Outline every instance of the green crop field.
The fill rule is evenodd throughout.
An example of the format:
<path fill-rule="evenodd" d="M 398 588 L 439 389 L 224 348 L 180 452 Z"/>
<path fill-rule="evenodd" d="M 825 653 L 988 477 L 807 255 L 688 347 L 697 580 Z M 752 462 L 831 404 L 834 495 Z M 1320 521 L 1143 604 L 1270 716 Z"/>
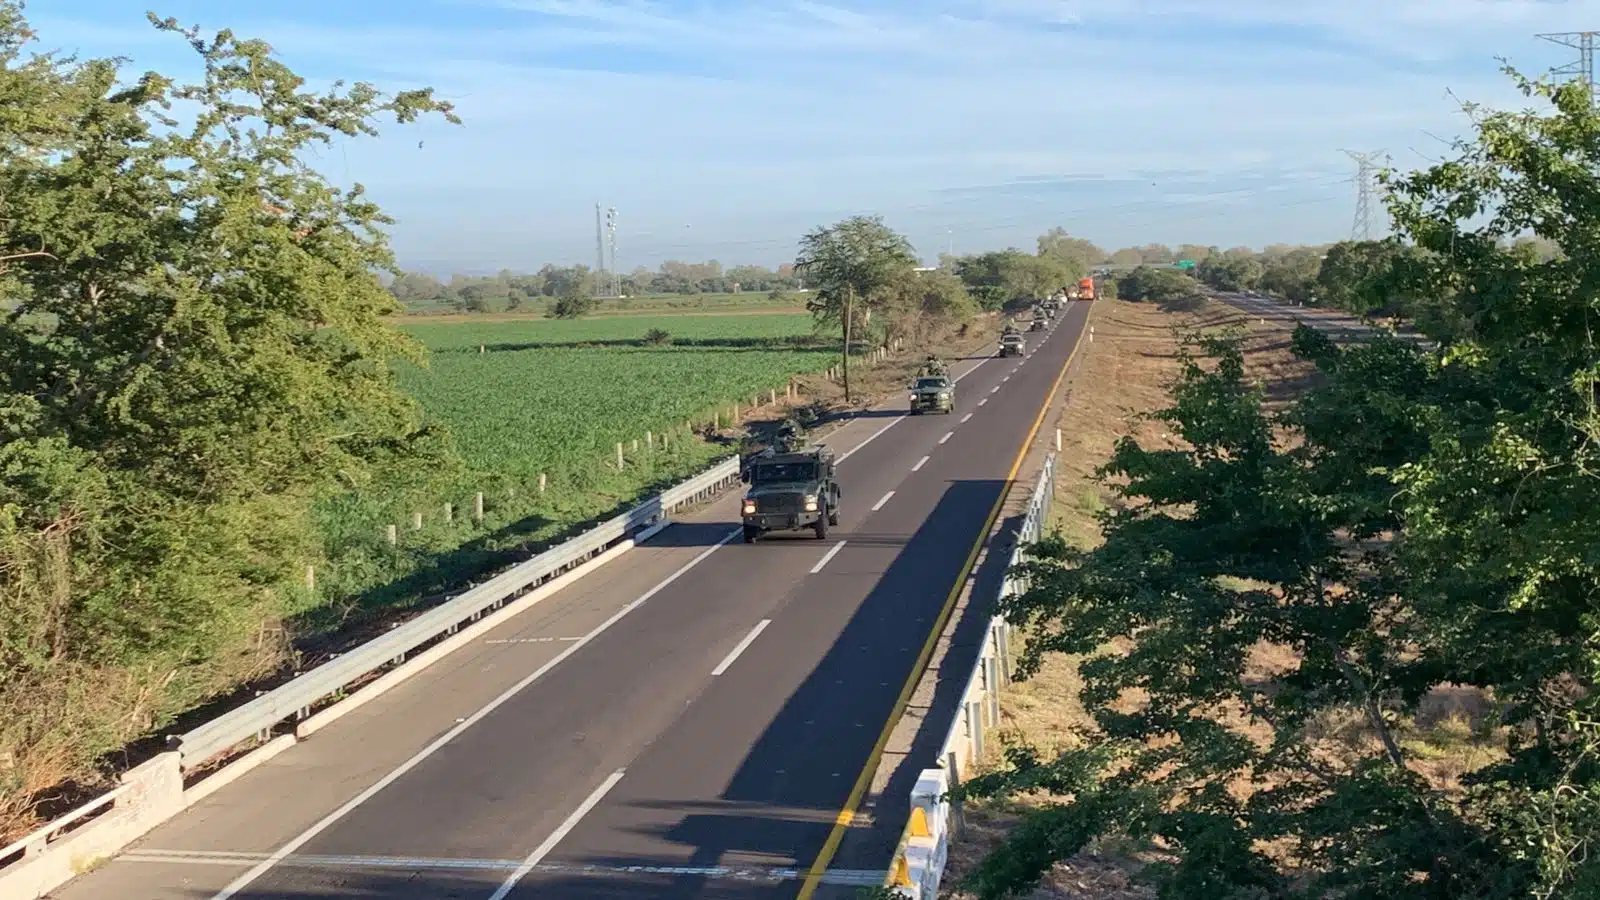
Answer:
<path fill-rule="evenodd" d="M 450 429 L 471 468 L 523 478 L 589 467 L 607 458 L 617 443 L 668 430 L 756 392 L 781 387 L 792 374 L 826 369 L 833 361 L 831 348 L 812 337 L 811 320 L 803 314 L 756 316 L 650 316 L 574 321 L 534 320 L 487 323 L 415 324 L 405 328 L 429 347 L 429 368 L 402 370 L 402 384 L 420 400 L 426 413 Z M 670 334 L 670 344 L 649 344 L 643 339 L 654 328 Z"/>
<path fill-rule="evenodd" d="M 615 513 L 641 496 L 697 471 L 731 449 L 693 438 L 682 427 L 685 421 L 708 422 L 713 412 L 785 384 L 790 375 L 824 370 L 835 362 L 835 342 L 814 337 L 806 314 L 629 316 L 570 321 L 537 319 L 404 324 L 429 349 L 427 368 L 401 367 L 400 383 L 419 400 L 427 419 L 450 430 L 466 469 L 428 472 L 403 482 L 391 479 L 327 497 L 319 507 L 319 524 L 327 554 L 316 596 L 305 597 L 292 625 L 300 635 L 323 633 L 346 625 L 360 611 L 404 606 L 525 558 L 526 547 L 556 541 L 578 524 Z M 673 437 L 667 448 L 632 450 L 646 432 Z M 484 494 L 486 515 L 480 522 L 467 515 L 476 494 Z M 626 466 L 616 469 L 613 451 L 618 442 L 626 443 Z M 665 344 L 645 340 L 654 328 L 671 336 Z M 399 540 L 391 547 L 384 536 L 392 525 Z M 539 474 L 547 475 L 545 492 L 539 490 Z"/>

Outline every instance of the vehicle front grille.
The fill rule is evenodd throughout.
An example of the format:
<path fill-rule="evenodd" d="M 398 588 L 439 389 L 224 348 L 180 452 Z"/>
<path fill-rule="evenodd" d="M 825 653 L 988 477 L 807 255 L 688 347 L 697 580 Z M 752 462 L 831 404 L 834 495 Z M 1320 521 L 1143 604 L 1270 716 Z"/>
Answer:
<path fill-rule="evenodd" d="M 796 513 L 802 511 L 803 503 L 803 495 L 795 494 L 778 494 L 776 495 L 762 495 L 756 498 L 757 512 L 765 514 L 777 514 Z"/>

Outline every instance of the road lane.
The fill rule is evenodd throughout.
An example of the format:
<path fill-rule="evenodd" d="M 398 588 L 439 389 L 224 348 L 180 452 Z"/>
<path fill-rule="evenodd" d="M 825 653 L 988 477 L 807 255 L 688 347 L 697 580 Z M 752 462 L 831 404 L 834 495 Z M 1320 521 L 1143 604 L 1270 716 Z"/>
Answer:
<path fill-rule="evenodd" d="M 726 871 L 804 872 L 821 850 L 905 683 L 973 544 L 980 539 L 988 514 L 1009 485 L 1005 478 L 1070 349 L 1070 340 L 1046 348 L 1042 364 L 1015 374 L 1017 395 L 953 437 L 928 466 L 898 486 L 895 503 L 868 517 L 822 576 L 808 580 L 773 613 L 762 653 L 746 653 L 737 675 L 712 686 L 628 768 L 628 773 L 549 857 L 553 870 L 529 874 L 510 900 L 543 897 L 582 900 L 609 898 L 793 897 L 800 885 L 797 875 L 760 888 L 728 878 Z"/>
<path fill-rule="evenodd" d="M 915 519 L 919 506 L 905 502 L 906 458 L 949 453 L 936 442 L 950 425 L 889 410 L 851 422 L 829 440 L 848 457 L 840 472 L 847 492 L 840 537 L 850 542 L 817 576 L 809 573 L 828 544 L 779 536 L 752 547 L 725 547 L 684 573 L 506 702 L 243 886 L 236 897 L 417 896 L 487 897 L 515 865 L 549 838 L 601 783 L 642 756 L 714 682 L 743 685 L 749 665 L 766 660 L 809 627 L 817 640 L 827 639 L 828 618 L 811 617 L 791 634 L 778 632 L 779 616 L 809 579 L 872 576 L 853 573 L 859 564 L 889 565 L 904 543 L 877 533 L 871 517 L 890 511 Z M 62 900 L 103 896 L 212 897 L 221 886 L 253 867 L 477 711 L 516 680 L 540 669 L 728 533 L 737 519 L 737 500 L 730 497 L 494 630 L 486 641 L 450 656 L 154 832 L 125 862 L 114 862 L 57 893 Z M 958 409 L 979 411 L 973 400 L 1010 373 L 1003 360 L 959 367 Z M 763 618 L 773 621 L 717 679 L 709 675 Z M 414 893 L 370 892 L 377 885 L 405 884 Z M 534 880 L 560 865 L 546 860 L 533 869 Z M 986 411 L 1010 408 L 1003 394 Z"/>

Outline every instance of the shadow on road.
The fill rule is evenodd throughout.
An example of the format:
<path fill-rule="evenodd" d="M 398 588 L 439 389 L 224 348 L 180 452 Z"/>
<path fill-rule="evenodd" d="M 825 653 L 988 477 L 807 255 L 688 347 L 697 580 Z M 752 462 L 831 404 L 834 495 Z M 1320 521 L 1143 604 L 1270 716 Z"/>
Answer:
<path fill-rule="evenodd" d="M 619 873 L 620 868 L 806 867 L 817 857 L 923 646 L 926 636 L 1005 482 L 984 480 L 951 482 L 930 515 L 910 538 L 849 534 L 850 543 L 904 544 L 851 616 L 824 657 L 760 733 L 715 801 L 689 803 L 668 798 L 635 797 L 621 813 L 623 835 L 605 839 L 631 848 L 584 850 L 580 840 L 551 861 L 609 871 L 609 875 L 534 873 L 513 898 L 625 898 L 793 897 L 798 880 L 761 887 L 749 882 L 736 884 L 725 874 Z M 954 647 L 911 753 L 895 773 L 873 825 L 847 843 L 849 858 L 835 860 L 832 869 L 883 869 L 897 841 L 906 813 L 905 796 L 920 769 L 931 766 L 959 700 L 990 615 L 981 605 L 968 607 L 958 625 Z M 643 790 L 670 791 L 673 770 L 694 771 L 696 762 L 673 747 L 706 728 L 692 707 L 679 724 L 679 737 L 664 736 L 659 759 L 664 772 L 633 770 Z M 1018 521 L 1007 521 L 996 552 L 978 574 L 979 597 L 996 587 Z M 653 854 L 637 852 L 633 846 L 658 848 Z M 822 602 L 807 594 L 795 602 Z M 840 684 L 858 685 L 855 691 L 840 691 Z"/>

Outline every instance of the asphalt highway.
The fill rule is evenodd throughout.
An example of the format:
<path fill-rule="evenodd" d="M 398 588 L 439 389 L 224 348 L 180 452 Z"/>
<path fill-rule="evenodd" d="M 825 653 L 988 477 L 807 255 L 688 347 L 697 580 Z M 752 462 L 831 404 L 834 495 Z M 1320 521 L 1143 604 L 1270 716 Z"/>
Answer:
<path fill-rule="evenodd" d="M 905 398 L 856 418 L 826 440 L 840 454 L 841 522 L 823 542 L 806 532 L 772 535 L 751 546 L 739 542 L 736 492 L 583 578 L 199 803 L 125 852 L 53 894 L 61 900 L 299 900 L 303 898 L 457 898 L 470 899 L 793 898 L 833 829 L 938 616 L 1007 485 L 1007 478 L 1085 324 L 1089 304 L 1073 303 L 1046 333 L 1028 333 L 1028 357 L 959 360 L 956 408 L 950 415 L 904 416 Z M 829 870 L 825 884 L 881 884 L 888 858 L 875 870 Z"/>

